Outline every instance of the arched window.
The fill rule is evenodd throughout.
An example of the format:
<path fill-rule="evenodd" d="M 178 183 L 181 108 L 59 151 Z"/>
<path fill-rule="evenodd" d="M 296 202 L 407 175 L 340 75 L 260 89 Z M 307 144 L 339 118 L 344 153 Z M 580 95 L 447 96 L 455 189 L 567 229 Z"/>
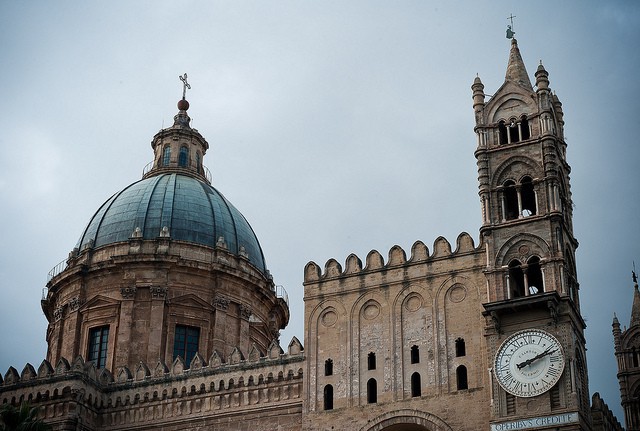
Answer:
<path fill-rule="evenodd" d="M 421 378 L 419 373 L 418 372 L 414 372 L 411 376 L 411 396 L 413 397 L 417 397 L 421 396 Z"/>
<path fill-rule="evenodd" d="M 521 120 L 520 127 L 522 140 L 526 140 L 530 138 L 530 134 L 528 120 L 525 114 L 521 118 Z"/>
<path fill-rule="evenodd" d="M 368 360 L 367 364 L 368 366 L 368 370 L 375 370 L 376 368 L 376 357 L 375 353 L 371 352 L 368 355 Z"/>
<path fill-rule="evenodd" d="M 332 385 L 326 385 L 324 388 L 324 410 L 332 410 L 333 408 L 333 389 Z"/>
<path fill-rule="evenodd" d="M 198 173 L 200 173 L 202 172 L 201 165 L 201 160 L 199 152 L 196 152 L 196 169 Z"/>
<path fill-rule="evenodd" d="M 518 196 L 515 181 L 509 180 L 504 183 L 504 216 L 505 220 L 510 220 L 518 218 L 519 213 Z"/>
<path fill-rule="evenodd" d="M 170 163 L 171 149 L 169 145 L 168 145 L 164 147 L 163 151 L 162 166 L 169 166 Z"/>
<path fill-rule="evenodd" d="M 373 378 L 372 378 L 367 381 L 367 402 L 371 404 L 372 403 L 377 403 L 377 381 Z"/>
<path fill-rule="evenodd" d="M 635 349 L 637 348 L 633 347 L 632 352 L 632 361 L 633 367 L 638 367 L 639 365 L 639 352 Z"/>
<path fill-rule="evenodd" d="M 509 282 L 510 298 L 517 298 L 525 296 L 525 290 L 524 275 L 520 261 L 514 260 L 509 263 Z"/>
<path fill-rule="evenodd" d="M 188 149 L 185 145 L 180 148 L 178 165 L 181 167 L 187 167 L 188 163 Z"/>
<path fill-rule="evenodd" d="M 528 291 L 530 295 L 540 293 L 544 291 L 544 285 L 542 273 L 540 265 L 540 258 L 536 256 L 532 256 L 527 262 L 527 285 Z"/>
<path fill-rule="evenodd" d="M 457 386 L 457 390 L 461 390 L 468 389 L 467 368 L 463 365 L 459 365 L 456 370 Z"/>
<path fill-rule="evenodd" d="M 510 143 L 514 143 L 519 141 L 519 126 L 515 119 L 511 119 L 510 122 L 508 129 L 509 133 Z"/>
<path fill-rule="evenodd" d="M 527 176 L 521 180 L 521 188 L 522 212 L 523 216 L 532 215 L 536 215 L 536 198 L 534 188 L 531 177 Z"/>
<path fill-rule="evenodd" d="M 417 345 L 413 345 L 411 348 L 411 364 L 416 364 L 420 362 L 419 353 L 419 348 Z"/>
<path fill-rule="evenodd" d="M 329 376 L 333 375 L 333 363 L 332 359 L 327 359 L 325 362 L 325 376 Z"/>
<path fill-rule="evenodd" d="M 459 338 L 455 340 L 455 349 L 456 357 L 461 357 L 466 355 L 465 341 L 461 338 Z"/>
<path fill-rule="evenodd" d="M 506 126 L 504 121 L 500 121 L 498 125 L 499 137 L 499 143 L 500 145 L 504 145 L 508 143 L 507 130 Z"/>

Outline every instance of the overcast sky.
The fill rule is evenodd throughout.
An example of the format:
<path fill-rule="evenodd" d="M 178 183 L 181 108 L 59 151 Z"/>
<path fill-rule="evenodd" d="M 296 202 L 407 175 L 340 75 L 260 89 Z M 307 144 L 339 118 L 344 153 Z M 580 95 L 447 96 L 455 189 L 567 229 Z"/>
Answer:
<path fill-rule="evenodd" d="M 396 243 L 408 252 L 417 239 L 431 246 L 440 234 L 454 244 L 459 232 L 468 231 L 477 242 L 481 219 L 474 152 L 476 143 L 470 84 L 478 73 L 490 95 L 503 83 L 510 44 L 504 36 L 509 14 L 515 15 L 514 29 L 531 78 L 541 59 L 549 73 L 550 85 L 563 103 L 575 212 L 575 234 L 580 243 L 577 258 L 583 314 L 586 318 L 590 392 L 599 391 L 622 422 L 611 330 L 613 312 L 628 325 L 632 295 L 631 271 L 634 258 L 640 264 L 639 81 L 640 2 L 628 2 L 373 1 L 79 2 L 0 1 L 0 88 L 1 92 L 0 133 L 0 223 L 3 233 L 0 261 L 0 373 L 12 365 L 20 372 L 27 361 L 37 367 L 46 355 L 46 321 L 39 304 L 48 271 L 67 256 L 95 210 L 110 196 L 141 177 L 143 167 L 152 159 L 150 140 L 159 129 L 170 125 L 182 90 L 178 75 L 187 72 L 193 89 L 187 93 L 193 125 L 205 136 L 211 147 L 204 160 L 213 175 L 213 183 L 248 219 L 258 236 L 276 283 L 284 286 L 290 295 L 291 321 L 281 340 L 284 347 L 294 335 L 303 340 L 303 267 L 311 259 L 322 267 L 330 257 L 342 262 L 352 252 L 364 259 L 372 248 L 384 254 Z"/>

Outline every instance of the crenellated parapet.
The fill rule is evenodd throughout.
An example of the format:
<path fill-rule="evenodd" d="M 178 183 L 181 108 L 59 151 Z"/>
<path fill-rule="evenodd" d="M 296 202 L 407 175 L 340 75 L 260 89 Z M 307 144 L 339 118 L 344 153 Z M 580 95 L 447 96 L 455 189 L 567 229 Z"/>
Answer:
<path fill-rule="evenodd" d="M 54 366 L 45 359 L 37 369 L 27 363 L 20 374 L 13 366 L 0 379 L 0 403 L 17 405 L 26 400 L 36 406 L 42 406 L 41 415 L 44 420 L 53 424 L 61 424 L 66 414 L 82 415 L 85 423 L 92 424 L 89 429 L 130 429 L 160 423 L 179 416 L 184 420 L 208 417 L 215 422 L 215 416 L 226 411 L 251 410 L 263 405 L 276 409 L 301 409 L 301 404 L 304 351 L 302 344 L 294 337 L 289 344 L 286 354 L 275 339 L 263 357 L 254 345 L 247 353 L 237 348 L 225 358 L 217 351 L 207 361 L 197 353 L 188 366 L 179 356 L 169 367 L 162 362 L 151 364 L 140 362 L 136 368 L 120 367 L 112 373 L 106 369 L 96 369 L 94 362 L 86 362 L 81 355 L 71 362 L 62 357 Z"/>
<path fill-rule="evenodd" d="M 454 257 L 482 252 L 482 245 L 477 249 L 469 233 L 463 232 L 457 237 L 455 250 L 453 251 L 450 243 L 443 237 L 438 237 L 433 243 L 433 253 L 430 253 L 429 248 L 421 241 L 416 241 L 411 248 L 409 260 L 405 251 L 398 245 L 394 246 L 389 250 L 386 264 L 383 257 L 377 250 L 370 251 L 366 257 L 364 267 L 360 258 L 353 253 L 346 258 L 344 269 L 336 259 L 329 259 L 325 264 L 323 272 L 316 262 L 310 262 L 305 266 L 304 279 L 305 284 L 337 278 L 390 270 L 404 266 L 418 265 L 425 263 L 434 263 Z"/>

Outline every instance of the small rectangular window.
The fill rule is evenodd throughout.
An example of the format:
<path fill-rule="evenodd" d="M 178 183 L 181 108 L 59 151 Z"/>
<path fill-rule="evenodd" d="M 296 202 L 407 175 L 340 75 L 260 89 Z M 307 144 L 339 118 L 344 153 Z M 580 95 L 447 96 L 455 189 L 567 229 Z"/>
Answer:
<path fill-rule="evenodd" d="M 106 360 L 108 344 L 109 326 L 100 326 L 102 327 L 91 328 L 89 334 L 89 340 L 88 353 L 87 355 L 88 361 L 94 362 L 97 368 L 104 368 L 106 364 Z"/>
<path fill-rule="evenodd" d="M 197 327 L 182 325 L 176 325 L 174 340 L 174 346 L 173 357 L 174 361 L 179 355 L 185 362 L 185 366 L 189 367 L 192 360 L 199 347 L 199 337 L 200 329 Z"/>

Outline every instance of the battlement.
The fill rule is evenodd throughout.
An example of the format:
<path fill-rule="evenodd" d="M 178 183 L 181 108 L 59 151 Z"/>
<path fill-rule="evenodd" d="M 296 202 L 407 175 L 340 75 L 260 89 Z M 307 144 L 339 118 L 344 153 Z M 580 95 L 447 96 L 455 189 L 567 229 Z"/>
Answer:
<path fill-rule="evenodd" d="M 197 353 L 187 369 L 180 356 L 169 367 L 161 361 L 151 367 L 141 361 L 133 372 L 127 367 L 120 367 L 113 373 L 107 369 L 97 369 L 93 362 L 88 362 L 80 355 L 71 363 L 65 358 L 61 358 L 54 367 L 44 359 L 37 370 L 28 362 L 20 373 L 13 367 L 9 368 L 4 377 L 0 376 L 0 404 L 18 404 L 24 401 L 36 403 L 58 398 L 64 394 L 81 392 L 90 398 L 89 403 L 98 409 L 107 407 L 139 403 L 145 401 L 161 400 L 209 392 L 219 395 L 258 390 L 262 387 L 273 386 L 284 388 L 273 393 L 287 391 L 286 398 L 298 398 L 300 394 L 303 369 L 304 348 L 297 338 L 293 337 L 285 354 L 276 339 L 272 342 L 266 356 L 262 356 L 254 344 L 246 358 L 238 347 L 226 358 L 222 358 L 217 351 L 213 353 L 207 362 Z"/>
<path fill-rule="evenodd" d="M 392 247 L 388 253 L 388 259 L 386 265 L 381 254 L 376 250 L 370 251 L 366 258 L 366 264 L 363 268 L 361 259 L 353 253 L 346 258 L 344 270 L 335 259 L 329 259 L 325 264 L 324 273 L 314 261 L 310 262 L 305 266 L 304 275 L 304 283 L 307 284 L 384 270 L 394 269 L 402 266 L 427 262 L 435 262 L 455 257 L 478 253 L 483 251 L 482 243 L 477 249 L 472 238 L 467 232 L 462 232 L 456 239 L 456 249 L 452 251 L 451 244 L 442 236 L 438 237 L 434 242 L 432 255 L 427 246 L 421 241 L 416 241 L 411 248 L 411 257 L 407 259 L 405 251 L 398 245 Z"/>

